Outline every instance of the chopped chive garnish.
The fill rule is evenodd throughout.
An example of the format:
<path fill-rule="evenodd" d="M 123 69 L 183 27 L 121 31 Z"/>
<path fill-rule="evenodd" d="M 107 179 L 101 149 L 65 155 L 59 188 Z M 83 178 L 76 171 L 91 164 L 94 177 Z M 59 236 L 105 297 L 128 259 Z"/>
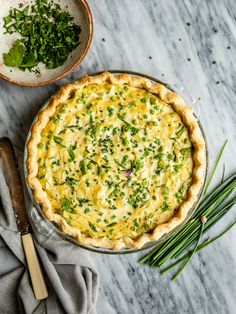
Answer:
<path fill-rule="evenodd" d="M 67 149 L 68 153 L 70 157 L 70 161 L 71 161 L 75 160 L 76 156 L 72 145 L 70 145 Z"/>
<path fill-rule="evenodd" d="M 91 229 L 95 232 L 97 232 L 97 228 L 90 222 L 89 221 L 89 225 Z"/>
<path fill-rule="evenodd" d="M 186 147 L 188 148 L 184 148 L 179 151 L 184 155 L 187 155 L 191 153 L 192 151 L 192 147 Z"/>
<path fill-rule="evenodd" d="M 107 225 L 107 227 L 109 227 L 113 226 L 117 224 L 117 222 L 113 222 Z"/>
<path fill-rule="evenodd" d="M 83 175 L 85 175 L 86 174 L 88 169 L 87 168 L 87 164 L 85 159 L 81 161 L 80 164 L 80 168 Z"/>

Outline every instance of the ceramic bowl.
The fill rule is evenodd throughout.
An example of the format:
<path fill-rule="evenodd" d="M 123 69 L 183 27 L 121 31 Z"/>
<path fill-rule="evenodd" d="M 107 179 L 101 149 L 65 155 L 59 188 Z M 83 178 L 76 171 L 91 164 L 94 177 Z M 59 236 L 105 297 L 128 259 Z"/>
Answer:
<path fill-rule="evenodd" d="M 59 3 L 62 9 L 67 10 L 74 18 L 75 23 L 81 26 L 80 43 L 69 55 L 65 63 L 61 66 L 55 69 L 47 69 L 45 65 L 40 63 L 39 66 L 40 74 L 36 74 L 27 70 L 23 71 L 16 67 L 8 67 L 3 64 L 3 53 L 8 52 L 12 45 L 15 39 L 19 38 L 19 34 L 14 33 L 12 34 L 4 34 L 3 22 L 3 18 L 8 15 L 10 7 L 17 8 L 21 2 L 25 5 L 29 4 L 28 0 L 1 0 L 0 21 L 0 77 L 12 83 L 23 86 L 35 87 L 52 83 L 63 78 L 72 72 L 81 62 L 87 53 L 91 43 L 93 32 L 93 23 L 92 14 L 86 0 L 54 0 L 54 3 Z"/>

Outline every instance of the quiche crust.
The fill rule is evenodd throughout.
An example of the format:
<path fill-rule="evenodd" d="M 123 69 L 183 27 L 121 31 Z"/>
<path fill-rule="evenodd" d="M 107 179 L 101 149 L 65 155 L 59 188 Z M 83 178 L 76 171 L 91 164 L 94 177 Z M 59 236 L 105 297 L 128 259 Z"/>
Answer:
<path fill-rule="evenodd" d="M 26 145 L 27 151 L 27 159 L 26 161 L 28 174 L 27 179 L 28 183 L 32 190 L 35 199 L 41 206 L 48 219 L 55 222 L 61 228 L 64 233 L 77 239 L 80 243 L 87 244 L 98 247 L 109 248 L 116 250 L 123 248 L 131 247 L 139 249 L 143 247 L 147 242 L 160 239 L 165 234 L 170 232 L 184 221 L 188 213 L 197 200 L 200 192 L 203 187 L 206 167 L 206 151 L 205 142 L 200 128 L 197 119 L 190 108 L 179 95 L 171 91 L 163 85 L 149 80 L 145 78 L 134 76 L 128 74 L 114 75 L 108 72 L 95 76 L 85 76 L 79 81 L 67 85 L 61 88 L 57 94 L 50 99 L 48 105 L 39 112 L 36 122 L 32 125 L 30 137 Z M 42 132 L 54 114 L 58 105 L 68 100 L 77 91 L 81 90 L 85 87 L 92 84 L 100 85 L 105 82 L 117 85 L 127 84 L 129 86 L 143 89 L 157 96 L 166 103 L 171 105 L 175 111 L 179 114 L 185 126 L 187 127 L 190 141 L 194 148 L 192 156 L 194 164 L 192 175 L 192 183 L 188 190 L 186 199 L 180 206 L 175 213 L 173 217 L 166 222 L 159 224 L 150 232 L 142 234 L 136 239 L 129 237 L 117 239 L 110 239 L 106 237 L 98 238 L 87 237 L 81 234 L 79 229 L 71 226 L 60 214 L 54 212 L 47 194 L 43 189 L 37 176 L 38 170 L 37 154 Z"/>

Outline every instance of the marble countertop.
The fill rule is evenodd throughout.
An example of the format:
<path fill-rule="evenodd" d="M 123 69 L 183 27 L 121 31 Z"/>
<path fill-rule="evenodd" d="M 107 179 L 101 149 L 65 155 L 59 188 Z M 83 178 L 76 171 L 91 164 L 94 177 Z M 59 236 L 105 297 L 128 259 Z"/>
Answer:
<path fill-rule="evenodd" d="M 209 152 L 209 168 L 211 169 L 214 161 L 225 139 L 230 140 L 224 156 L 227 174 L 235 169 L 236 146 L 234 142 L 236 134 L 236 107 L 235 103 L 236 85 L 235 77 L 236 73 L 235 59 L 236 51 L 236 2 L 232 0 L 213 0 L 209 1 L 199 0 L 194 1 L 190 0 L 181 1 L 173 0 L 88 0 L 94 16 L 95 31 L 91 49 L 80 67 L 64 80 L 52 85 L 38 88 L 25 88 L 14 86 L 0 79 L 0 136 L 9 136 L 17 149 L 23 150 L 25 139 L 32 120 L 43 103 L 62 85 L 78 78 L 84 74 L 107 69 L 128 69 L 149 74 L 169 83 L 182 93 L 188 103 L 192 105 L 199 115 L 207 137 Z M 98 313 L 121 314 L 158 313 L 166 314 L 213 313 L 233 314 L 236 310 L 236 230 L 233 229 L 217 242 L 195 256 L 182 275 L 176 282 L 170 282 L 171 274 L 162 277 L 158 271 L 138 264 L 137 260 L 143 253 L 120 256 L 99 255 L 95 253 L 91 255 L 101 275 L 98 303 Z M 236 209 L 233 209 L 214 229 L 211 234 L 215 234 L 236 217 Z M 4 259 L 9 265 L 11 258 L 4 253 L 0 252 L 1 265 Z"/>

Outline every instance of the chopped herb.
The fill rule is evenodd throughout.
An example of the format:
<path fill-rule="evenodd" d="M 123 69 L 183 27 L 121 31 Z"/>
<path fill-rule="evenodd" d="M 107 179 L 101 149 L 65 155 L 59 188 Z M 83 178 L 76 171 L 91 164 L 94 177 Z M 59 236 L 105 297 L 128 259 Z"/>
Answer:
<path fill-rule="evenodd" d="M 118 188 L 115 188 L 113 192 L 109 194 L 108 198 L 109 200 L 114 198 L 116 195 L 118 191 Z"/>
<path fill-rule="evenodd" d="M 192 147 L 186 147 L 188 148 L 184 148 L 180 150 L 181 154 L 186 155 L 190 154 L 192 151 Z"/>
<path fill-rule="evenodd" d="M 154 172 L 159 175 L 160 174 L 163 172 L 164 172 L 164 167 L 162 166 L 158 166 L 158 167 L 154 169 Z"/>
<path fill-rule="evenodd" d="M 152 97 L 150 99 L 150 104 L 152 105 L 156 104 L 156 99 Z"/>
<path fill-rule="evenodd" d="M 57 136 L 54 136 L 53 138 L 55 143 L 58 144 L 63 147 L 66 148 L 66 147 L 62 142 L 62 138 Z"/>
<path fill-rule="evenodd" d="M 121 163 L 117 160 L 115 158 L 115 162 L 121 167 L 126 170 L 128 169 Z"/>
<path fill-rule="evenodd" d="M 101 176 L 102 174 L 102 169 L 99 165 L 97 168 L 97 172 L 98 176 Z"/>
<path fill-rule="evenodd" d="M 83 104 L 86 104 L 86 100 L 85 100 L 82 98 L 77 98 L 78 99 L 75 101 L 80 102 Z"/>
<path fill-rule="evenodd" d="M 87 168 L 87 164 L 85 159 L 81 161 L 80 164 L 80 168 L 83 175 L 85 175 L 86 174 L 88 169 Z"/>
<path fill-rule="evenodd" d="M 63 211 L 72 212 L 71 204 L 70 200 L 69 200 L 66 198 L 61 198 L 60 202 L 61 204 L 61 210 Z"/>
<path fill-rule="evenodd" d="M 166 202 L 164 202 L 161 208 L 161 209 L 163 212 L 167 211 L 171 209 L 171 206 Z"/>
<path fill-rule="evenodd" d="M 113 127 L 112 134 L 115 135 L 118 133 L 118 128 L 116 126 L 114 129 Z"/>
<path fill-rule="evenodd" d="M 76 185 L 77 181 L 77 180 L 71 177 L 66 177 L 66 182 L 70 187 L 74 187 Z"/>
<path fill-rule="evenodd" d="M 139 159 L 137 159 L 132 161 L 131 162 L 131 169 L 137 171 L 144 167 L 144 163 Z"/>
<path fill-rule="evenodd" d="M 84 206 L 82 205 L 89 203 L 89 199 L 85 198 L 77 198 L 79 203 L 79 206 L 82 207 Z"/>
<path fill-rule="evenodd" d="M 117 222 L 113 222 L 107 225 L 107 227 L 109 227 L 113 226 L 117 224 Z"/>
<path fill-rule="evenodd" d="M 183 125 L 182 124 L 176 133 L 176 138 L 180 138 L 183 133 L 185 130 L 185 126 Z"/>
<path fill-rule="evenodd" d="M 21 65 L 22 64 L 26 49 L 25 45 L 20 41 L 22 40 L 17 39 L 11 48 L 8 53 L 4 53 L 3 56 L 3 60 L 5 65 L 7 66 L 16 67 Z"/>
<path fill-rule="evenodd" d="M 75 160 L 76 156 L 74 150 L 74 148 L 71 144 L 67 149 L 68 153 L 70 157 L 70 161 L 71 161 Z"/>
<path fill-rule="evenodd" d="M 175 193 L 175 197 L 180 201 L 183 202 L 189 186 L 189 184 L 185 184 L 185 182 L 180 188 L 178 191 L 178 192 Z"/>
<path fill-rule="evenodd" d="M 125 147 L 126 146 L 129 144 L 129 140 L 125 138 L 121 138 L 122 143 Z"/>
<path fill-rule="evenodd" d="M 174 165 L 174 170 L 177 174 L 178 173 L 181 167 L 181 165 Z"/>
<path fill-rule="evenodd" d="M 108 114 L 109 118 L 110 117 L 114 115 L 114 108 L 113 107 L 109 107 L 107 108 Z"/>
<path fill-rule="evenodd" d="M 53 117 L 53 120 L 55 123 L 59 123 L 61 119 L 61 116 L 59 115 L 55 115 L 57 116 Z"/>
<path fill-rule="evenodd" d="M 119 114 L 118 117 L 118 118 L 126 124 L 126 130 L 131 132 L 132 136 L 133 135 L 137 134 L 140 130 L 137 128 L 133 126 L 125 120 L 124 121 L 124 116 L 123 116 Z"/>
<path fill-rule="evenodd" d="M 122 164 L 126 164 L 127 163 L 129 159 L 128 155 L 125 155 L 122 160 Z"/>
<path fill-rule="evenodd" d="M 97 232 L 97 228 L 90 222 L 89 221 L 89 225 L 91 229 L 95 232 Z"/>
<path fill-rule="evenodd" d="M 26 68 L 30 70 L 41 62 L 45 64 L 48 69 L 52 69 L 60 66 L 68 59 L 68 54 L 76 48 L 80 41 L 79 35 L 81 31 L 81 27 L 72 22 L 74 19 L 68 11 L 63 11 L 59 4 L 54 4 L 53 1 L 40 0 L 36 0 L 35 4 L 28 6 L 10 9 L 9 14 L 4 19 L 4 25 L 6 32 L 10 34 L 17 33 L 21 35 L 21 38 L 16 40 L 13 44 L 9 52 L 4 54 L 3 58 L 5 65 L 15 67 Z"/>

